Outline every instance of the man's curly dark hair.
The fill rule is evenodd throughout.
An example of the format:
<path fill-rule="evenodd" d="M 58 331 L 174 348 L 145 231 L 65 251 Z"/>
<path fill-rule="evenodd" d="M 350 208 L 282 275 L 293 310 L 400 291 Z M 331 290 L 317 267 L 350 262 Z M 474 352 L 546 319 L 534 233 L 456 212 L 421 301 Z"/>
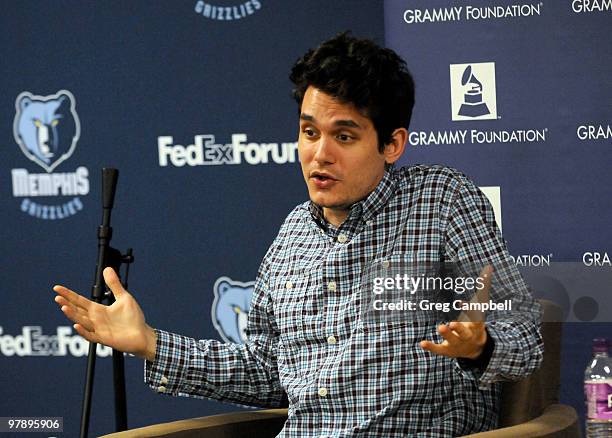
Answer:
<path fill-rule="evenodd" d="M 379 46 L 371 40 L 354 38 L 347 31 L 324 42 L 315 49 L 311 49 L 295 63 L 291 70 L 290 79 L 295 85 L 292 94 L 300 109 L 307 87 L 312 86 L 332 96 L 345 104 L 350 103 L 365 116 L 371 119 L 377 133 L 379 152 L 383 151 L 386 144 L 390 143 L 392 131 L 401 127 L 408 128 L 414 104 L 414 81 L 404 62 L 394 51 Z"/>

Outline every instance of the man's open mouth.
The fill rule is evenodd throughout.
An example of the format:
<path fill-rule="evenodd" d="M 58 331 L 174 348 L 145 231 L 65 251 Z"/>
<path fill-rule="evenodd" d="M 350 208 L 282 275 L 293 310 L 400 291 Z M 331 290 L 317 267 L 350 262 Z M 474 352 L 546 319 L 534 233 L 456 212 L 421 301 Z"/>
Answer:
<path fill-rule="evenodd" d="M 316 179 L 314 180 L 322 182 L 327 181 L 332 181 L 337 179 L 332 176 L 332 175 L 326 173 L 318 172 L 312 172 L 311 174 L 311 178 Z"/>

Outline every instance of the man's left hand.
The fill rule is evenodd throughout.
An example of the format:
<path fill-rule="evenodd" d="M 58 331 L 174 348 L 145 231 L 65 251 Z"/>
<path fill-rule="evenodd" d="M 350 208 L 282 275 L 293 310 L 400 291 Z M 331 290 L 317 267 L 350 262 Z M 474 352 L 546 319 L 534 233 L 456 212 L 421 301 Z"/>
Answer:
<path fill-rule="evenodd" d="M 452 321 L 447 325 L 438 325 L 438 333 L 444 338 L 443 342 L 438 344 L 434 342 L 424 340 L 419 343 L 422 348 L 431 352 L 449 357 L 457 358 L 478 359 L 482 353 L 487 342 L 488 336 L 485 324 L 485 317 L 484 313 L 477 311 L 464 311 L 456 321 Z M 489 293 L 493 269 L 489 265 L 484 267 L 479 276 L 483 279 L 484 287 L 476 293 L 472 301 L 485 302 L 489 301 Z"/>

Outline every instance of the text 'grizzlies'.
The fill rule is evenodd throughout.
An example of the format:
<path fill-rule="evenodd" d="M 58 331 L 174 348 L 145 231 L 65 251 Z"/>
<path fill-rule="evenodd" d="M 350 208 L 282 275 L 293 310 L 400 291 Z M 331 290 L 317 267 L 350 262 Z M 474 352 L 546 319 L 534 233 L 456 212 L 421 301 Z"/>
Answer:
<path fill-rule="evenodd" d="M 224 21 L 225 20 L 238 20 L 254 13 L 261 8 L 261 4 L 259 0 L 249 0 L 238 5 L 230 6 L 219 6 L 210 4 L 201 0 L 198 0 L 195 5 L 195 12 L 207 18 Z"/>

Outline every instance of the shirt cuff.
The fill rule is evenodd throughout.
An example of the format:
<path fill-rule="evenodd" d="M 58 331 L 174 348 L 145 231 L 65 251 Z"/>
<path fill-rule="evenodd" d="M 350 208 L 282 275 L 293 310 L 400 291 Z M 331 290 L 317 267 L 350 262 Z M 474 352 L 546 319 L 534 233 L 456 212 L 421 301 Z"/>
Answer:
<path fill-rule="evenodd" d="M 478 382 L 480 389 L 486 389 L 489 385 L 495 381 L 496 370 L 503 354 L 500 350 L 504 349 L 498 344 L 487 326 L 487 340 L 481 354 L 477 359 L 457 358 L 456 363 L 459 372 L 465 377 L 471 380 Z"/>
<path fill-rule="evenodd" d="M 146 359 L 144 369 L 144 381 L 150 388 L 159 393 L 177 396 L 181 393 L 181 387 L 184 382 L 183 374 L 184 375 L 189 358 L 189 353 L 192 340 L 186 337 L 155 329 L 157 337 L 155 360 L 151 362 Z"/>

